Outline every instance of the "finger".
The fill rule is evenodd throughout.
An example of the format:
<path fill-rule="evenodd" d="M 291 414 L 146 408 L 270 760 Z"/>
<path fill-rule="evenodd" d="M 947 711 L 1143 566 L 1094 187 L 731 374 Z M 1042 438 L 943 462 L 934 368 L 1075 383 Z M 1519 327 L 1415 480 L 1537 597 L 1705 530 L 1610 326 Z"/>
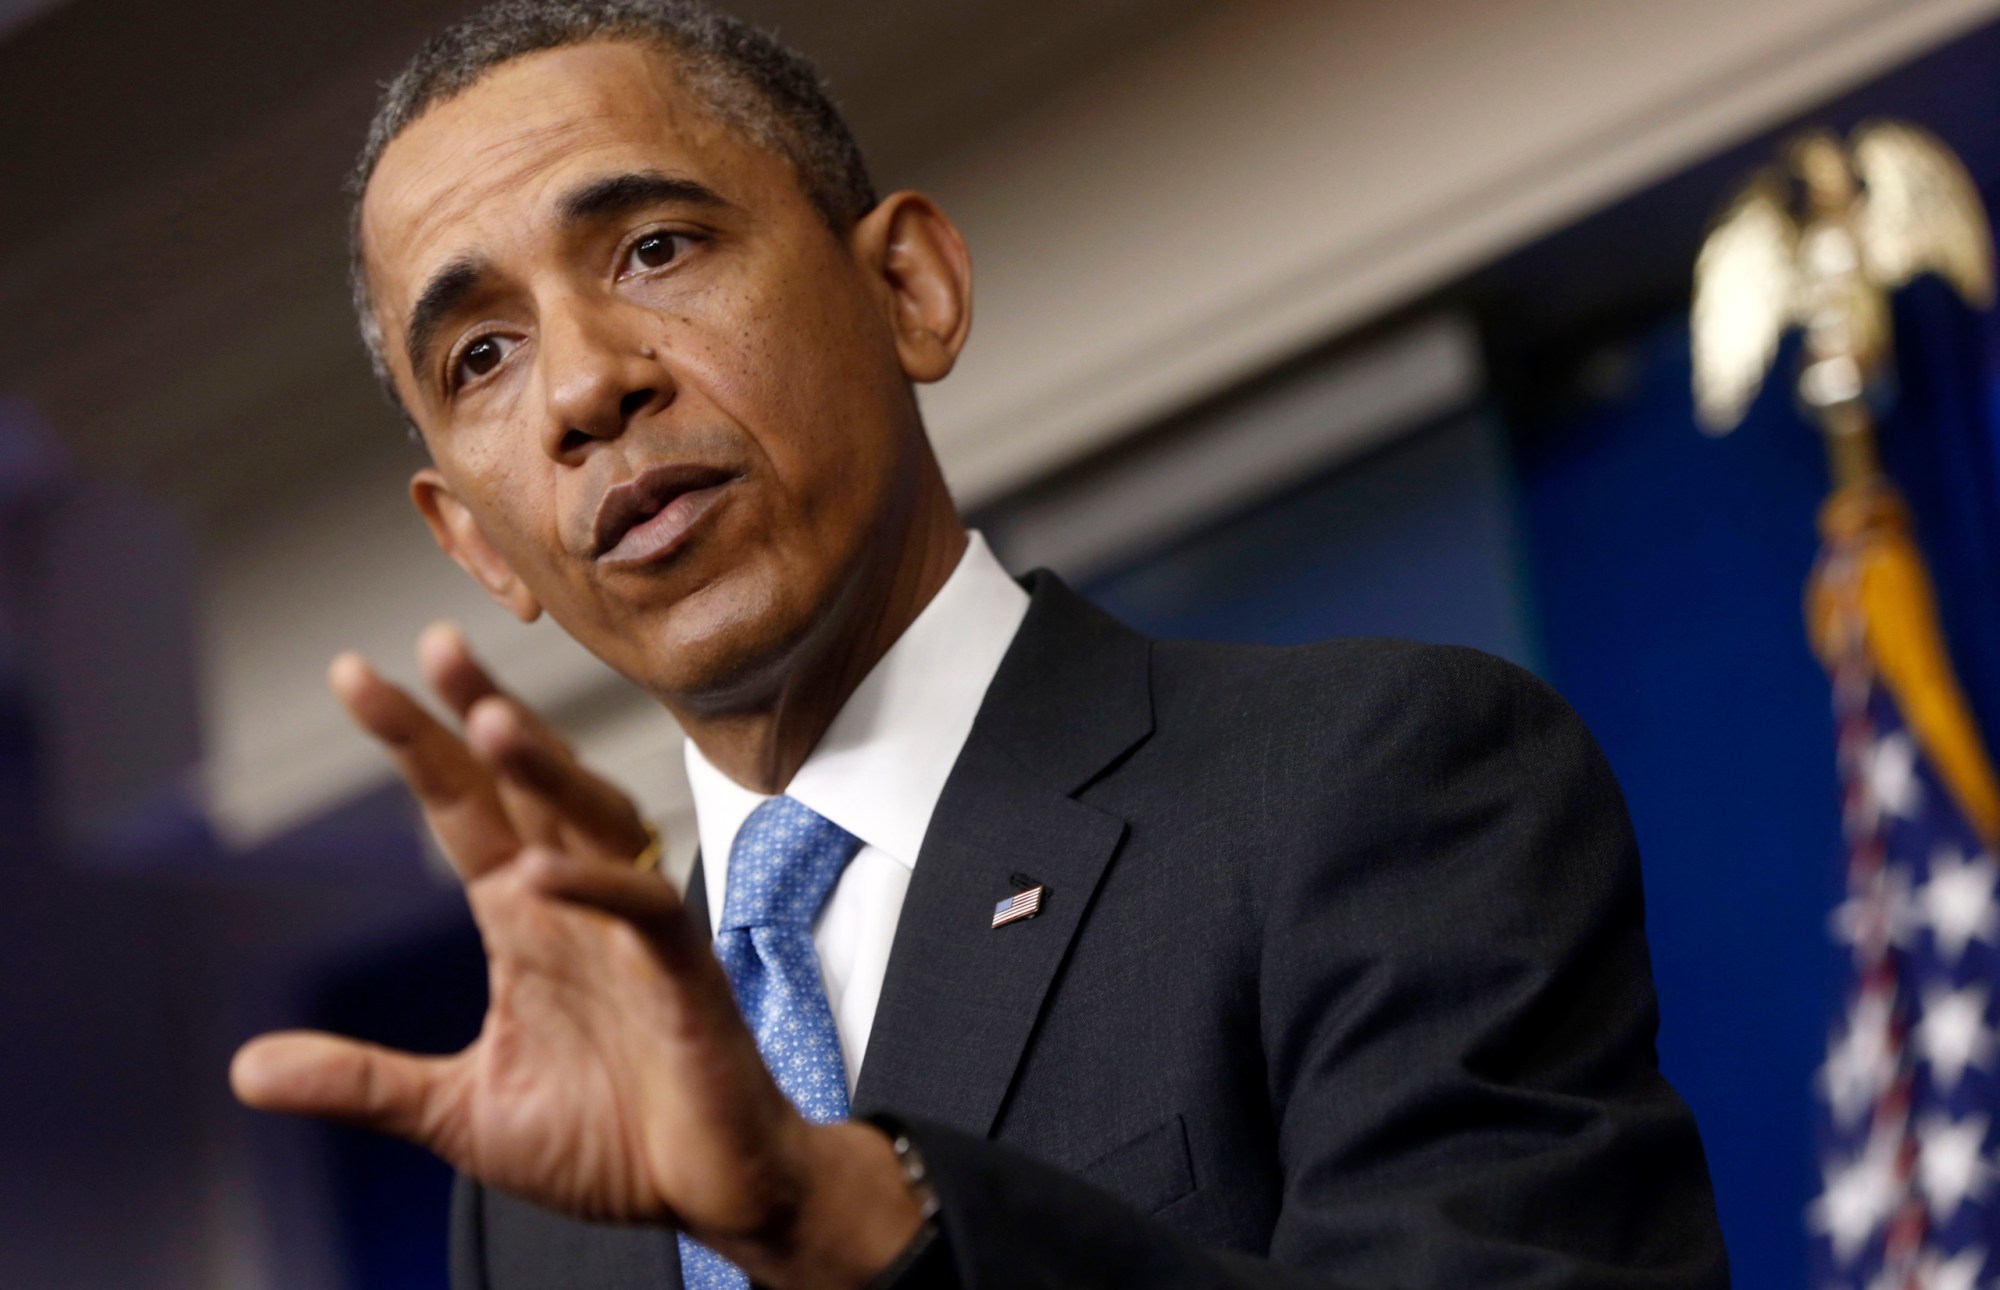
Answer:
<path fill-rule="evenodd" d="M 461 629 L 446 620 L 430 624 L 416 645 L 419 665 L 432 687 L 465 721 L 467 742 L 481 759 L 502 774 L 501 795 L 522 841 L 570 847 L 603 859 L 624 863 L 645 849 L 651 839 L 643 819 L 623 791 L 582 766 L 568 742 L 527 705 L 503 689 L 475 657 Z"/>
<path fill-rule="evenodd" d="M 521 861 L 529 883 L 543 895 L 571 904 L 592 909 L 634 926 L 656 950 L 667 968 L 678 974 L 714 966 L 709 929 L 697 922 L 671 884 L 656 874 L 622 866 L 588 863 L 553 849 L 535 848 L 523 854 Z"/>
<path fill-rule="evenodd" d="M 232 1089 L 242 1102 L 255 1109 L 329 1119 L 391 1134 L 448 1155 L 446 1116 L 439 1115 L 457 1058 L 418 1056 L 319 1032 L 295 1031 L 267 1034 L 249 1041 L 234 1055 L 229 1074 Z"/>
<path fill-rule="evenodd" d="M 416 651 L 418 664 L 431 688 L 464 720 L 481 701 L 496 696 L 516 704 L 524 720 L 546 744 L 568 751 L 567 745 L 558 732 L 546 724 L 533 711 L 509 694 L 474 655 L 462 630 L 456 624 L 443 620 L 430 624 L 418 637 Z"/>
<path fill-rule="evenodd" d="M 336 657 L 329 670 L 329 685 L 357 723 L 382 743 L 418 802 L 441 847 L 463 877 L 472 878 L 507 860 L 521 845 L 502 802 L 492 772 L 477 759 L 458 736 L 446 728 L 404 691 L 380 677 L 359 655 L 348 653 Z"/>
<path fill-rule="evenodd" d="M 418 665 L 435 693 L 470 726 L 473 711 L 482 705 L 507 704 L 515 710 L 514 719 L 507 728 L 509 752 L 526 755 L 518 746 L 529 743 L 559 758 L 570 756 L 566 742 L 530 709 L 507 693 L 473 654 L 461 629 L 446 620 L 429 625 L 418 639 L 416 650 Z M 544 798 L 502 777 L 498 791 L 521 842 L 561 846 L 568 841 L 560 816 Z M 492 755 L 482 758 L 497 770 Z"/>
<path fill-rule="evenodd" d="M 521 842 L 560 846 L 566 842 L 564 822 L 557 807 L 542 795 L 529 790 L 521 780 L 517 764 L 525 759 L 553 760 L 558 754 L 543 741 L 541 729 L 520 706 L 502 695 L 490 695 L 475 704 L 467 718 L 465 736 L 468 748 L 495 779 L 503 804 Z"/>
<path fill-rule="evenodd" d="M 467 720 L 466 738 L 475 755 L 499 774 L 505 787 L 533 803 L 538 813 L 556 822 L 558 836 L 540 839 L 597 859 L 625 865 L 650 843 L 646 822 L 628 796 L 615 785 L 583 767 L 562 743 L 547 741 L 538 722 L 516 701 L 504 696 L 489 696 L 476 704 Z"/>

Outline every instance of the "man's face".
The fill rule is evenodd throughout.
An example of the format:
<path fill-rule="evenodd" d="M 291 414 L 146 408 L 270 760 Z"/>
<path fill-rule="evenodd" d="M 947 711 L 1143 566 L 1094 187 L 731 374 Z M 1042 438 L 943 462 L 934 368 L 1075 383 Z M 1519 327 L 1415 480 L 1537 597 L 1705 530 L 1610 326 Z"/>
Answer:
<path fill-rule="evenodd" d="M 893 294 L 810 204 L 787 160 L 722 122 L 678 81 L 671 59 L 640 44 L 600 42 L 534 54 L 497 67 L 462 95 L 429 109 L 385 150 L 363 200 L 362 240 L 386 357 L 435 464 L 413 483 L 418 502 L 458 559 L 524 618 L 542 607 L 587 647 L 661 697 L 723 700 L 782 667 L 836 602 L 891 553 L 925 448 L 893 327 Z"/>

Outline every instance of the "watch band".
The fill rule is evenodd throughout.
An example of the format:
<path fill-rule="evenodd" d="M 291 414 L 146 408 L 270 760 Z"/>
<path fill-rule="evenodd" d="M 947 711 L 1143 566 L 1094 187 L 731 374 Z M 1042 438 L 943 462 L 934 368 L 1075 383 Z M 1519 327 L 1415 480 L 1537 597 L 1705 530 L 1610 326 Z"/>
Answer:
<path fill-rule="evenodd" d="M 934 1187 L 930 1182 L 926 1162 L 901 1123 L 885 1123 L 879 1118 L 876 1125 L 890 1135 L 892 1148 L 903 1171 L 905 1183 L 919 1203 L 923 1218 L 928 1221 L 934 1218 L 940 1207 L 940 1201 Z"/>
<path fill-rule="evenodd" d="M 915 1235 L 891 1264 L 870 1283 L 869 1290 L 945 1290 L 958 1284 L 943 1228 L 937 1217 L 942 1203 L 929 1178 L 926 1162 L 901 1121 L 892 1116 L 874 1115 L 865 1118 L 888 1136 L 907 1185 L 918 1202 L 922 1221 Z"/>

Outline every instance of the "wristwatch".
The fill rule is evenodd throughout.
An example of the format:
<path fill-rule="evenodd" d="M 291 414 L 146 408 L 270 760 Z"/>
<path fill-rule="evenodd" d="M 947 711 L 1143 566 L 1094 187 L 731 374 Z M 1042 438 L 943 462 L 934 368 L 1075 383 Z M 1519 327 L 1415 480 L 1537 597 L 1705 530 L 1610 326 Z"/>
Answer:
<path fill-rule="evenodd" d="M 870 1283 L 869 1290 L 953 1290 L 959 1283 L 942 1226 L 938 1219 L 941 1202 L 929 1178 L 925 1161 L 901 1121 L 892 1116 L 876 1115 L 866 1118 L 889 1137 L 905 1181 L 920 1208 L 921 1222 L 915 1235 L 895 1260 Z"/>

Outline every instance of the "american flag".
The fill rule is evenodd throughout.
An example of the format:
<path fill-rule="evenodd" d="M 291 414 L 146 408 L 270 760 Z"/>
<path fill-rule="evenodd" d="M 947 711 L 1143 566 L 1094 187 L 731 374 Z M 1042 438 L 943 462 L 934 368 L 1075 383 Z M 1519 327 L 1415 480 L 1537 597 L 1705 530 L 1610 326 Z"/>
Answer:
<path fill-rule="evenodd" d="M 998 902 L 995 907 L 991 924 L 993 928 L 1035 916 L 1039 911 L 1045 888 L 1037 885 Z"/>
<path fill-rule="evenodd" d="M 2000 1280 L 2000 1206 L 1991 1131 L 2000 1106 L 2000 1036 L 1996 1036 L 1992 995 L 2000 977 L 2000 870 L 1927 756 L 1888 685 L 1875 673 L 1858 629 L 1832 664 L 1847 861 L 1847 894 L 1830 919 L 1833 937 L 1846 953 L 1841 1007 L 1817 1081 L 1821 1191 L 1808 1210 L 1817 1290 L 1991 1290 Z"/>

